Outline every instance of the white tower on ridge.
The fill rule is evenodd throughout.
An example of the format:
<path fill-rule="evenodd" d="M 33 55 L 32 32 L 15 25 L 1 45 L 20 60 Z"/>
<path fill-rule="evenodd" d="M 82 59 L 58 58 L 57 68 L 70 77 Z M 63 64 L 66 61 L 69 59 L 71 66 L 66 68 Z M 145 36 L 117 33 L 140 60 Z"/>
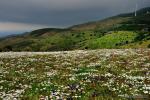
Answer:
<path fill-rule="evenodd" d="M 135 13 L 135 18 L 137 15 L 138 4 L 136 2 Z"/>

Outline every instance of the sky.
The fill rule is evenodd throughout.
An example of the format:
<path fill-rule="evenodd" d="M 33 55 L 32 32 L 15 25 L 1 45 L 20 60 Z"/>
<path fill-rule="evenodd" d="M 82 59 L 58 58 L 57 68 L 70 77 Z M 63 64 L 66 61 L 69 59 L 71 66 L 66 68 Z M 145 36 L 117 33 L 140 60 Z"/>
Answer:
<path fill-rule="evenodd" d="M 10 34 L 19 33 L 20 33 L 37 29 L 44 28 L 63 28 L 71 26 L 76 24 L 80 24 L 86 22 L 104 19 L 104 18 L 116 15 L 121 13 L 125 13 L 134 11 L 136 3 L 138 4 L 138 9 L 150 6 L 150 0 L 0 0 L 0 36 L 5 36 Z"/>

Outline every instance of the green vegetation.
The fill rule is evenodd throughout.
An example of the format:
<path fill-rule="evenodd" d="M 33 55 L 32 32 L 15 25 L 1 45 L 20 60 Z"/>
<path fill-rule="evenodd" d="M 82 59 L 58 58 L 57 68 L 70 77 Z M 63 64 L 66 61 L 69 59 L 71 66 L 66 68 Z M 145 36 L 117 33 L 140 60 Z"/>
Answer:
<path fill-rule="evenodd" d="M 150 12 L 150 7 L 139 10 L 137 14 L 136 18 L 133 13 L 125 14 L 123 14 L 105 19 L 100 21 L 91 22 L 83 24 L 73 26 L 65 29 L 49 28 L 41 29 L 37 30 L 24 34 L 16 36 L 8 37 L 0 39 L 0 51 L 58 51 L 69 50 L 82 49 L 86 49 L 113 48 L 148 48 L 150 43 L 150 13 L 146 13 L 148 11 Z"/>
<path fill-rule="evenodd" d="M 150 70 L 148 70 L 150 67 L 150 59 L 149 55 L 150 53 L 150 49 L 111 49 L 104 49 L 106 50 L 100 49 L 102 50 L 91 50 L 73 51 L 51 52 L 44 53 L 42 52 L 17 52 L 19 53 L 13 52 L 9 53 L 9 52 L 4 53 L 0 53 L 0 99 L 9 100 L 17 100 L 15 99 L 24 100 L 149 100 L 150 96 Z"/>
<path fill-rule="evenodd" d="M 123 45 L 125 45 L 133 42 L 137 35 L 137 33 L 128 31 L 118 31 L 116 32 L 111 32 L 111 33 L 104 36 L 100 38 L 89 41 L 89 45 L 88 47 L 93 49 L 102 48 L 118 48 Z"/>

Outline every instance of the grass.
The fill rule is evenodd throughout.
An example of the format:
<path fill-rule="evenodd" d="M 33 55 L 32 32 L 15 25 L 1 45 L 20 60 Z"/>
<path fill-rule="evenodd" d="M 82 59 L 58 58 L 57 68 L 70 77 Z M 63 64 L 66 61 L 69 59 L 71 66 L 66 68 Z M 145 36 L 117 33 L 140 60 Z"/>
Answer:
<path fill-rule="evenodd" d="M 138 33 L 138 35 L 135 39 L 135 42 L 121 46 L 121 48 L 149 48 L 150 42 L 150 33 L 148 32 L 145 33 L 141 32 L 142 33 Z"/>
<path fill-rule="evenodd" d="M 50 52 L 44 53 L 45 52 L 37 53 L 31 52 L 24 53 L 26 52 L 18 53 L 0 53 L 0 99 L 15 99 L 27 100 L 25 99 L 32 100 L 38 100 L 44 98 L 55 100 L 55 99 L 59 99 L 63 100 L 67 99 L 78 100 L 91 100 L 95 99 L 100 100 L 109 100 L 113 99 L 117 100 L 138 99 L 139 97 L 143 97 L 147 100 L 150 95 L 149 84 L 150 81 L 149 76 L 149 72 L 150 60 L 149 53 L 150 55 L 150 49 L 134 49 L 127 50 L 129 49 L 113 49 L 111 50 L 106 49 L 102 50 L 75 51 Z"/>
<path fill-rule="evenodd" d="M 128 31 L 119 31 L 115 32 L 111 32 L 111 34 L 108 34 L 100 38 L 92 40 L 93 41 L 89 41 L 88 47 L 92 49 L 101 48 L 116 48 L 122 45 L 128 44 L 134 41 L 134 40 L 137 36 L 137 33 L 136 32 Z"/>
<path fill-rule="evenodd" d="M 104 19 L 104 20 L 89 22 L 84 24 L 76 25 L 73 26 L 68 28 L 62 29 L 52 28 L 48 28 L 36 30 L 28 33 L 16 36 L 8 37 L 0 39 L 0 51 L 59 51 L 70 50 L 83 49 L 87 49 L 116 48 L 114 49 L 121 48 L 148 48 L 149 43 L 148 40 L 149 36 L 144 36 L 142 35 L 146 33 L 150 33 L 150 26 L 149 28 L 150 20 L 150 15 L 146 12 L 149 11 L 149 7 L 148 7 L 137 11 L 137 17 L 134 16 L 133 17 L 134 13 L 124 14 L 119 15 Z M 140 40 L 139 36 L 143 38 Z M 136 40 L 137 38 L 138 36 L 138 41 Z"/>

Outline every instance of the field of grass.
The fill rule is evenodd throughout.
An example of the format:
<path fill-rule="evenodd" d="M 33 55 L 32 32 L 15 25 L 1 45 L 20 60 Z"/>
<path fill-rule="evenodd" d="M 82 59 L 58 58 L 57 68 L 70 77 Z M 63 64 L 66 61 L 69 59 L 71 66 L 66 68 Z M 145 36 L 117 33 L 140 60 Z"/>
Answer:
<path fill-rule="evenodd" d="M 150 49 L 110 49 L 112 50 L 104 49 L 99 50 L 86 50 L 88 51 L 80 50 L 73 51 L 51 52 L 8 52 L 0 53 L 0 99 L 9 100 L 19 100 L 17 99 L 26 100 L 86 100 L 131 100 L 149 100 L 150 96 Z"/>
<path fill-rule="evenodd" d="M 88 47 L 92 49 L 103 48 L 110 48 L 108 49 L 113 48 L 118 48 L 122 45 L 129 44 L 133 42 L 134 42 L 135 38 L 137 37 L 137 33 L 136 32 L 128 31 L 118 31 L 114 32 L 115 31 L 111 32 L 109 33 L 111 34 L 108 34 L 100 38 L 94 39 L 89 41 L 89 45 Z"/>
<path fill-rule="evenodd" d="M 30 38 L 28 37 L 24 38 L 10 39 L 6 39 L 4 43 L 4 41 L 0 42 L 0 51 L 57 51 L 72 50 L 95 49 L 109 49 L 116 48 L 114 49 L 123 48 L 149 48 L 150 42 L 149 43 L 150 37 L 150 32 L 134 31 L 116 31 L 104 32 L 96 30 L 94 31 L 75 31 L 69 32 L 71 31 L 59 33 L 46 33 L 42 35 L 39 37 Z M 47 34 L 50 34 L 50 36 L 45 35 Z M 7 45 L 4 47 L 2 46 Z"/>
<path fill-rule="evenodd" d="M 12 48 L 13 51 L 57 51 L 70 50 L 77 49 L 81 48 L 85 44 L 87 40 L 89 40 L 101 37 L 102 34 L 99 32 L 95 32 L 95 33 L 92 31 L 77 32 L 72 31 L 72 32 L 54 33 L 49 36 L 44 36 L 47 34 L 43 34 L 43 35 L 39 37 L 29 38 L 23 39 L 19 41 L 13 41 L 13 39 L 11 43 L 8 43 L 12 45 L 6 46 L 6 50 L 7 48 L 9 49 Z M 3 46 L 0 45 L 1 49 Z M 7 47 L 11 47 L 10 48 L 9 48 Z"/>
<path fill-rule="evenodd" d="M 150 40 L 143 40 L 145 41 L 140 41 L 133 43 L 122 46 L 120 47 L 123 48 L 148 48 L 146 47 L 150 48 Z"/>
<path fill-rule="evenodd" d="M 150 33 L 139 33 L 137 37 L 135 38 L 135 42 L 128 44 L 124 44 L 126 45 L 121 46 L 121 48 L 150 48 Z"/>

